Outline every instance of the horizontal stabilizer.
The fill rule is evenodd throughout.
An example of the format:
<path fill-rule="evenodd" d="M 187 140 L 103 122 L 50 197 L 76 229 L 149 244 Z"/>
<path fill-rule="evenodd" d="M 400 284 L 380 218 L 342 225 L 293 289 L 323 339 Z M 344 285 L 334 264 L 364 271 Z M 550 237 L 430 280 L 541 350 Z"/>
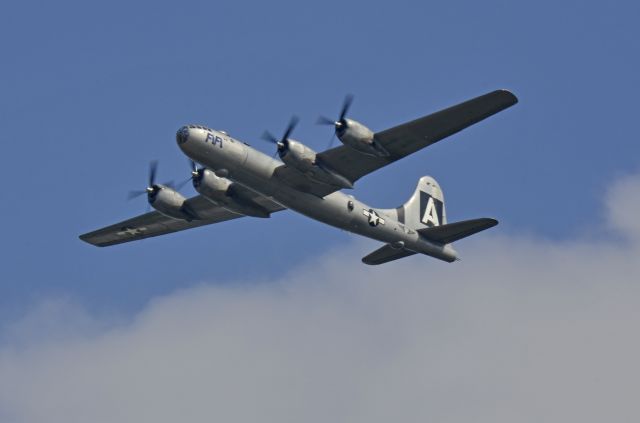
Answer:
<path fill-rule="evenodd" d="M 362 262 L 369 265 L 377 265 L 386 263 L 391 261 L 410 256 L 416 254 L 415 252 L 402 248 L 395 248 L 388 244 L 376 250 L 363 258 Z"/>
<path fill-rule="evenodd" d="M 469 236 L 497 225 L 499 221 L 489 218 L 479 218 L 470 220 L 457 222 L 428 228 L 419 229 L 418 232 L 426 238 L 432 241 L 443 244 L 447 244 Z"/>

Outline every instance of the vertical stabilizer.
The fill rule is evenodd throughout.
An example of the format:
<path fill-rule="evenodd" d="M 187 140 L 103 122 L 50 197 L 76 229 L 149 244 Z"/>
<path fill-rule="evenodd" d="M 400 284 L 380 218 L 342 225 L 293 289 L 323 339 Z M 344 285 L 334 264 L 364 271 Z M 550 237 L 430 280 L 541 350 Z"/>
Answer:
<path fill-rule="evenodd" d="M 398 220 L 411 228 L 416 229 L 430 228 L 440 226 L 447 223 L 443 192 L 435 179 L 429 176 L 423 176 L 418 182 L 416 189 L 410 199 L 402 206 L 396 209 Z"/>

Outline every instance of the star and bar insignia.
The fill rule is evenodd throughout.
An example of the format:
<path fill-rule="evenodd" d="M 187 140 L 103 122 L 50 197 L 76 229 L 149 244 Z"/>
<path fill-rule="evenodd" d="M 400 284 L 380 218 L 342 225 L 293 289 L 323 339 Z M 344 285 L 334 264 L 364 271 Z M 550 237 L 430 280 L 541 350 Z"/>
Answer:
<path fill-rule="evenodd" d="M 379 216 L 375 210 L 371 209 L 368 210 L 364 209 L 363 211 L 363 215 L 367 216 L 369 225 L 373 227 L 378 226 L 378 224 L 384 225 L 385 224 L 385 220 Z"/>

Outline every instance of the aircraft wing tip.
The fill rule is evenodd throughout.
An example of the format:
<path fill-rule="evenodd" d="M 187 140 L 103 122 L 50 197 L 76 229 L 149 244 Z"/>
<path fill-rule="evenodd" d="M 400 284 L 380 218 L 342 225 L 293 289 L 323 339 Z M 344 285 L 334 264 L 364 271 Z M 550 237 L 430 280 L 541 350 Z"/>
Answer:
<path fill-rule="evenodd" d="M 508 101 L 511 105 L 517 104 L 519 100 L 515 94 L 509 90 L 507 89 L 499 89 L 501 90 L 497 90 L 497 92 L 501 93 Z"/>

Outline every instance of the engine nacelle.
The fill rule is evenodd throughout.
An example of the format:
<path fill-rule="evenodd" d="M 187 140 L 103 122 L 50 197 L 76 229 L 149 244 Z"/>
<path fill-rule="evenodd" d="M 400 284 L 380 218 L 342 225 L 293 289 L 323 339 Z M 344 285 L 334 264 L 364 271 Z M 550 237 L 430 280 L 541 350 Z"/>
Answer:
<path fill-rule="evenodd" d="M 226 178 L 216 176 L 214 172 L 208 169 L 201 169 L 197 178 L 194 179 L 193 184 L 195 189 L 202 195 L 215 202 L 223 202 L 227 196 L 227 191 L 232 183 L 233 182 Z"/>
<path fill-rule="evenodd" d="M 157 211 L 166 216 L 177 219 L 188 220 L 195 218 L 189 211 L 184 208 L 186 198 L 176 191 L 166 186 L 157 184 L 153 187 L 152 191 L 148 192 L 148 202 Z"/>
<path fill-rule="evenodd" d="M 294 168 L 310 179 L 322 183 L 341 188 L 353 188 L 353 184 L 347 179 L 317 160 L 317 153 L 302 143 L 288 139 L 284 149 L 279 151 L 279 155 L 285 164 Z"/>
<path fill-rule="evenodd" d="M 341 142 L 346 145 L 365 154 L 383 157 L 389 156 L 389 153 L 375 139 L 375 134 L 368 128 L 362 124 L 352 119 L 344 119 L 336 124 L 336 133 Z"/>
<path fill-rule="evenodd" d="M 269 211 L 257 203 L 251 198 L 244 194 L 244 191 L 237 189 L 234 182 L 226 178 L 217 176 L 214 172 L 208 169 L 200 169 L 197 177 L 193 179 L 194 188 L 203 196 L 215 204 L 235 213 L 249 216 L 266 218 L 270 215 Z"/>
<path fill-rule="evenodd" d="M 302 173 L 306 174 L 314 169 L 316 162 L 316 157 L 317 153 L 313 150 L 300 142 L 292 140 L 287 140 L 286 147 L 279 155 L 283 162 L 289 166 L 293 167 Z"/>

